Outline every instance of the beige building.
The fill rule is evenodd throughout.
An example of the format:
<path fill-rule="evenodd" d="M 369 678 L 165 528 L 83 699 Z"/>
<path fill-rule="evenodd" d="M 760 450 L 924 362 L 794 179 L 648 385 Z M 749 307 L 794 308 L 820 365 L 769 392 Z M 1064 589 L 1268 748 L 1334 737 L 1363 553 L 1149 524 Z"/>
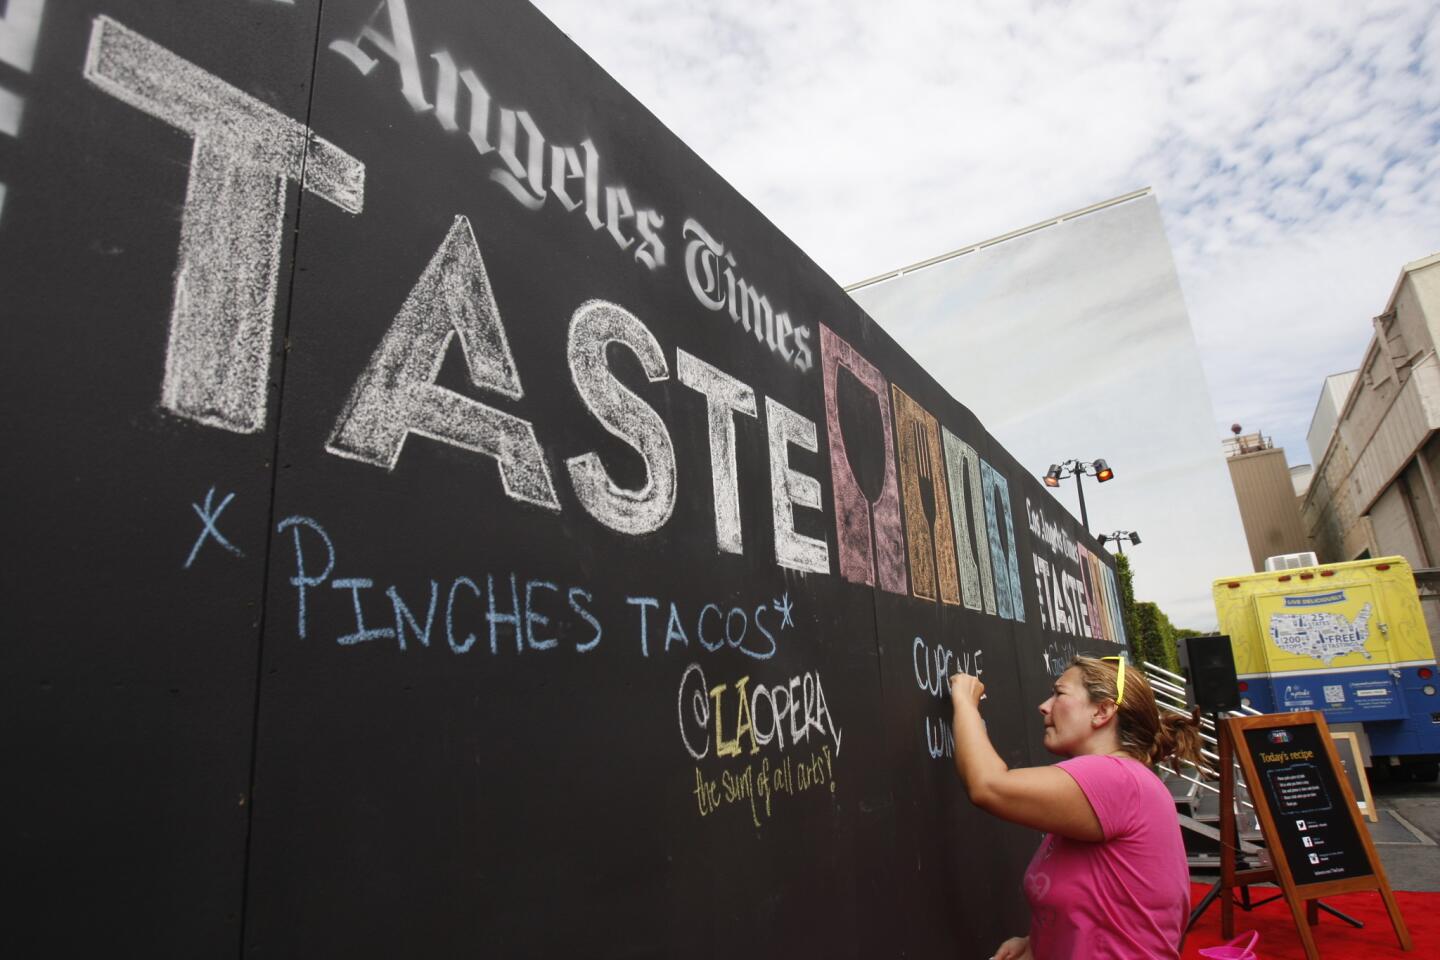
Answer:
<path fill-rule="evenodd" d="M 1440 253 L 1404 266 L 1382 313 L 1373 320 L 1375 331 L 1358 370 L 1326 378 L 1308 438 L 1316 468 L 1303 503 L 1302 517 L 1322 563 L 1398 554 L 1406 557 L 1417 571 L 1440 566 L 1440 435 L 1440 361 L 1436 353 L 1440 335 Z M 1440 612 L 1434 602 L 1425 604 L 1433 638 L 1440 633 Z M 1424 594 L 1429 576 L 1419 573 Z"/>
<path fill-rule="evenodd" d="M 1319 559 L 1324 563 L 1358 559 L 1372 555 L 1373 539 L 1369 518 L 1360 515 L 1352 497 L 1346 495 L 1352 466 L 1352 459 L 1347 446 L 1342 442 L 1332 445 L 1341 414 L 1358 375 L 1358 370 L 1332 375 L 1324 382 L 1307 438 L 1307 442 L 1315 465 L 1310 484 L 1301 506 L 1302 517 Z"/>
<path fill-rule="evenodd" d="M 1376 332 L 1357 371 L 1328 378 L 1311 427 L 1312 453 L 1322 449 L 1304 506 L 1304 519 L 1323 562 L 1392 554 L 1405 555 L 1416 568 L 1440 567 L 1440 489 L 1435 482 L 1440 466 L 1440 384 L 1440 362 L 1435 351 L 1440 334 L 1440 257 L 1440 253 L 1405 266 L 1382 313 L 1373 320 Z"/>
<path fill-rule="evenodd" d="M 1311 550 L 1302 520 L 1296 493 L 1296 482 L 1288 465 L 1283 448 L 1274 448 L 1269 437 L 1254 433 L 1228 438 L 1223 444 L 1253 568 L 1257 572 L 1262 571 L 1267 557 Z"/>

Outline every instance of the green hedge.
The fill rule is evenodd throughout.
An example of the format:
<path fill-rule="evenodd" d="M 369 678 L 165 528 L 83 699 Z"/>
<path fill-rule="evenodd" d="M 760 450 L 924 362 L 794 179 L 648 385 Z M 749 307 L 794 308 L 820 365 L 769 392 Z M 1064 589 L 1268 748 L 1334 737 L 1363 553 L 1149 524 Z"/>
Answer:
<path fill-rule="evenodd" d="M 1133 577 L 1128 556 L 1121 554 L 1115 557 L 1124 624 L 1132 658 L 1152 663 L 1178 674 L 1179 668 L 1176 642 L 1179 637 L 1196 635 L 1195 631 L 1176 628 L 1165 613 L 1154 602 L 1134 600 Z"/>

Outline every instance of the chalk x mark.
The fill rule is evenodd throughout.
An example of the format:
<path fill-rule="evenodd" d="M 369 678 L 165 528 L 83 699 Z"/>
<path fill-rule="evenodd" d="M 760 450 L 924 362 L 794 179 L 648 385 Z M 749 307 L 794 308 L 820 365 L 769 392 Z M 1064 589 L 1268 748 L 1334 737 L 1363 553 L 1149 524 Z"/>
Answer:
<path fill-rule="evenodd" d="M 216 527 L 219 517 L 235 497 L 233 492 L 227 494 L 217 507 L 212 503 L 217 488 L 212 486 L 206 494 L 203 508 L 197 503 L 192 503 L 192 508 L 199 517 L 203 525 L 202 529 L 193 546 L 183 568 L 189 570 L 206 539 L 213 539 L 222 547 L 235 555 L 243 557 L 243 552 L 229 541 Z"/>

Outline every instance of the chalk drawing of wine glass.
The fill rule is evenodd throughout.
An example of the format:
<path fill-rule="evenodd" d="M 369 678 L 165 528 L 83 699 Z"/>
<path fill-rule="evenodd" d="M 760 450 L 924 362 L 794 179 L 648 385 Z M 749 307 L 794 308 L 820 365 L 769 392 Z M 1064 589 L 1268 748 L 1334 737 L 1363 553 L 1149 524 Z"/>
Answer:
<path fill-rule="evenodd" d="M 836 392 L 837 413 L 847 459 L 857 486 L 868 503 L 871 568 L 875 573 L 874 560 L 878 547 L 873 506 L 879 498 L 885 483 L 885 466 L 884 424 L 880 407 L 881 398 L 860 382 L 843 364 L 837 371 Z"/>

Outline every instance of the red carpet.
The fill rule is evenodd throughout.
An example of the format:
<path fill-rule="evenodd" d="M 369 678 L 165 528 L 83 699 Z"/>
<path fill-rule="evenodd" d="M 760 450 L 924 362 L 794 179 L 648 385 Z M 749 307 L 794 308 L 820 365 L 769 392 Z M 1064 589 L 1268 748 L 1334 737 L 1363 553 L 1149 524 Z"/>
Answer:
<path fill-rule="evenodd" d="M 1398 905 L 1412 938 L 1413 950 L 1408 953 L 1401 950 L 1378 892 L 1364 892 L 1325 898 L 1324 903 L 1365 923 L 1359 930 L 1322 911 L 1318 926 L 1311 928 L 1322 960 L 1401 958 L 1408 960 L 1431 960 L 1440 956 L 1440 893 L 1395 892 Z M 1265 960 L 1304 960 L 1305 953 L 1285 901 L 1277 900 L 1249 912 L 1235 907 L 1235 932 L 1260 931 L 1259 956 Z M 1220 930 L 1220 904 L 1217 899 L 1202 916 L 1186 939 L 1183 960 L 1201 960 L 1199 949 L 1224 943 Z M 1208 885 L 1192 884 L 1192 902 L 1197 904 L 1209 889 Z M 1251 888 L 1256 900 L 1268 897 L 1267 888 Z"/>

